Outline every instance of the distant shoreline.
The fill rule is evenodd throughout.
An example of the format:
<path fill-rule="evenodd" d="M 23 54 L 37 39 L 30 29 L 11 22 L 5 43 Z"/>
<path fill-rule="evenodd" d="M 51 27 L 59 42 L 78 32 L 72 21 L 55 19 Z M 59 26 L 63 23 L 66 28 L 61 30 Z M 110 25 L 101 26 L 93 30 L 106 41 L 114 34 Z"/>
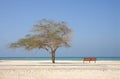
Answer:
<path fill-rule="evenodd" d="M 0 60 L 51 60 L 51 57 L 0 57 Z M 78 61 L 83 60 L 84 57 L 56 57 L 56 60 L 60 60 L 65 61 L 65 60 L 72 61 L 70 60 L 75 61 L 77 60 Z M 96 57 L 97 59 L 97 61 L 120 61 L 120 57 Z"/>

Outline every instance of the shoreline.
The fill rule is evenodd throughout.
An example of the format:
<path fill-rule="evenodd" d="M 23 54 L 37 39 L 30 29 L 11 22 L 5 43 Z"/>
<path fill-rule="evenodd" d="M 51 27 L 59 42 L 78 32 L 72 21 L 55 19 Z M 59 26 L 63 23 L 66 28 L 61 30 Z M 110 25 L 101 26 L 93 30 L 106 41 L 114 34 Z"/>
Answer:
<path fill-rule="evenodd" d="M 16 62 L 14 61 L 23 62 L 51 62 L 52 64 L 52 60 L 0 60 L 0 62 L 5 62 L 9 61 L 13 62 L 11 61 Z M 55 60 L 55 62 L 83 62 L 83 60 Z M 96 62 L 99 62 L 97 63 L 102 62 L 120 62 L 120 60 L 96 60 Z M 94 61 L 89 61 L 91 62 L 92 62 Z M 88 61 L 84 61 L 87 62 L 88 62 Z"/>
<path fill-rule="evenodd" d="M 44 60 L 48 61 L 51 60 L 51 57 L 0 57 L 0 60 L 26 60 L 37 61 Z M 86 57 L 56 57 L 56 60 L 69 61 L 78 61 L 76 60 L 80 61 L 84 59 Z M 94 57 L 98 60 L 96 61 L 120 61 L 120 57 Z"/>

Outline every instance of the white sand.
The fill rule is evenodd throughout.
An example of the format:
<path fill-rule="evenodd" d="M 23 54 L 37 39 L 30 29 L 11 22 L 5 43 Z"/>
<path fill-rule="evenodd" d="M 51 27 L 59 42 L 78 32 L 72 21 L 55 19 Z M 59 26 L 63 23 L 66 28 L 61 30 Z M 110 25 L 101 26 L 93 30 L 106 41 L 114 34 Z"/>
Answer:
<path fill-rule="evenodd" d="M 13 60 L 9 61 L 5 60 L 7 61 L 0 61 L 0 79 L 120 79 L 120 61 L 98 61 L 95 63 L 92 62 L 90 63 L 87 62 L 83 64 L 83 62 L 81 61 L 56 61 L 56 63 L 54 64 L 51 63 L 51 61 L 11 61 Z"/>

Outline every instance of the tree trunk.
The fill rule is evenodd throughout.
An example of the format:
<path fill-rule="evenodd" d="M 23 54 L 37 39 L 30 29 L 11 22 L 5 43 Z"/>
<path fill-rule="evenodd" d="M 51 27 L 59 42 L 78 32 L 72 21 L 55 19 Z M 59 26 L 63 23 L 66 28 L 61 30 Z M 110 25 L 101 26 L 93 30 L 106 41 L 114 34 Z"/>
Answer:
<path fill-rule="evenodd" d="M 55 51 L 52 51 L 52 63 L 55 63 Z"/>

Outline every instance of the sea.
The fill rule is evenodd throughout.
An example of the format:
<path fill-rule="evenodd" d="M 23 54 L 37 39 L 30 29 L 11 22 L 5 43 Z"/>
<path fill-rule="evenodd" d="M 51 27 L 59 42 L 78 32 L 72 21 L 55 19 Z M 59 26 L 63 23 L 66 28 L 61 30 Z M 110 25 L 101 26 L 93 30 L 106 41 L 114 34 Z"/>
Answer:
<path fill-rule="evenodd" d="M 51 60 L 51 57 L 0 57 L 0 60 L 31 60 L 35 61 L 44 60 Z M 78 61 L 83 60 L 84 57 L 56 57 L 56 60 L 60 60 L 65 61 L 63 60 L 72 61 Z M 97 59 L 97 61 L 120 61 L 120 57 L 96 57 Z"/>

